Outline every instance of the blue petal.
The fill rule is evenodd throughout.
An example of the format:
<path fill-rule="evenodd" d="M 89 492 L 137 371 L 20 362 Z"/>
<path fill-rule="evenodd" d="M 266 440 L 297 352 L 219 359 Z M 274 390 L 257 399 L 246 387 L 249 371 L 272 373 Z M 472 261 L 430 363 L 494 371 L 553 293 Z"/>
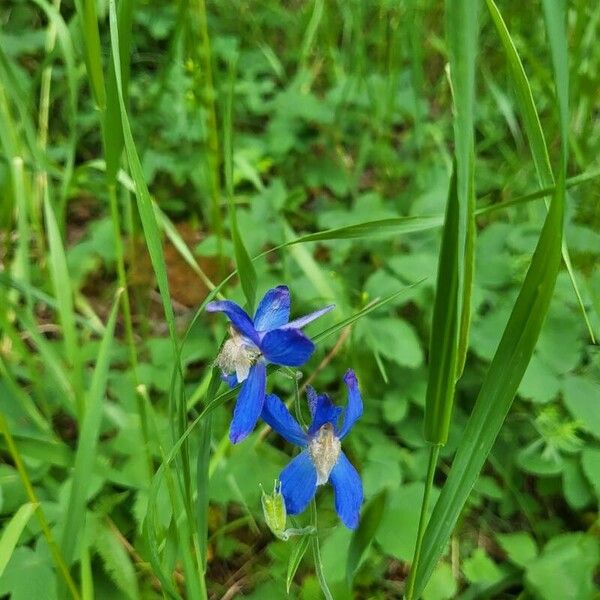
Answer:
<path fill-rule="evenodd" d="M 331 304 L 322 309 L 315 311 L 288 323 L 283 327 L 286 329 L 299 329 L 304 327 L 321 316 L 329 312 L 335 308 L 335 304 Z"/>
<path fill-rule="evenodd" d="M 300 366 L 305 363 L 314 351 L 315 347 L 312 341 L 307 338 L 303 333 L 297 330 L 276 329 L 266 333 L 260 345 L 260 349 L 264 355 L 266 359 L 272 363 L 287 366 Z"/>
<path fill-rule="evenodd" d="M 266 397 L 262 412 L 262 417 L 264 421 L 288 441 L 302 447 L 307 446 L 307 438 L 305 433 L 280 399 L 275 394 L 269 394 Z"/>
<path fill-rule="evenodd" d="M 330 475 L 330 481 L 334 489 L 335 507 L 337 513 L 346 527 L 354 530 L 358 525 L 361 505 L 363 501 L 363 492 L 362 483 L 359 474 L 347 458 L 342 451 Z"/>
<path fill-rule="evenodd" d="M 344 381 L 348 390 L 348 400 L 345 412 L 344 421 L 338 436 L 342 438 L 346 436 L 354 424 L 363 413 L 363 403 L 356 376 L 353 370 L 349 369 L 344 376 Z"/>
<path fill-rule="evenodd" d="M 340 415 L 343 409 L 341 407 L 334 405 L 326 394 L 316 396 L 314 407 L 313 419 L 308 431 L 309 436 L 313 434 L 321 428 L 324 424 L 329 423 L 333 425 L 336 432 L 337 432 L 337 423 Z"/>
<path fill-rule="evenodd" d="M 254 326 L 257 331 L 267 331 L 278 328 L 288 323 L 290 314 L 290 296 L 288 287 L 282 285 L 267 291 L 259 304 L 254 317 Z"/>
<path fill-rule="evenodd" d="M 236 403 L 231 424 L 229 437 L 232 443 L 235 444 L 243 440 L 251 433 L 255 426 L 264 404 L 266 387 L 266 366 L 264 361 L 259 361 L 250 370 L 248 377 L 243 384 Z"/>
<path fill-rule="evenodd" d="M 234 302 L 225 300 L 226 301 L 214 301 L 206 304 L 206 312 L 224 312 L 232 323 L 236 330 L 248 338 L 257 345 L 259 344 L 259 337 L 251 320 L 247 313 L 238 305 Z"/>
<path fill-rule="evenodd" d="M 307 400 L 311 416 L 314 417 L 315 412 L 317 404 L 317 397 L 318 399 L 317 393 L 313 387 L 307 384 L 306 390 Z"/>
<path fill-rule="evenodd" d="M 281 491 L 284 497 L 287 512 L 291 515 L 298 514 L 304 510 L 314 495 L 316 490 L 317 476 L 316 470 L 309 456 L 308 450 L 304 450 L 289 463 L 282 472 L 280 476 L 281 486 Z"/>
<path fill-rule="evenodd" d="M 234 388 L 238 383 L 237 377 L 235 373 L 230 373 L 232 374 L 221 374 L 221 380 L 225 382 L 229 387 L 230 388 Z"/>

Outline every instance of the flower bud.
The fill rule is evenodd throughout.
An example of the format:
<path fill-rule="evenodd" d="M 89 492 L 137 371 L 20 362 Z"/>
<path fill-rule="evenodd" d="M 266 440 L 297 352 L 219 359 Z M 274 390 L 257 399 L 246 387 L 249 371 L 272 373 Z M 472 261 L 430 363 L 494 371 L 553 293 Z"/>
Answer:
<path fill-rule="evenodd" d="M 280 538 L 285 539 L 285 531 L 287 515 L 284 499 L 281 490 L 281 483 L 275 479 L 273 494 L 267 494 L 262 489 L 262 494 L 261 501 L 266 524 L 275 535 Z"/>

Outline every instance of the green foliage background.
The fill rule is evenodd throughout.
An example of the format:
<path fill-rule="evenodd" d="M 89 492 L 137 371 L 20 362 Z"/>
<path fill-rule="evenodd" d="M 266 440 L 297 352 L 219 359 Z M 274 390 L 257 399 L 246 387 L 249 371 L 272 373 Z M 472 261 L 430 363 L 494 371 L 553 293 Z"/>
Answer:
<path fill-rule="evenodd" d="M 341 374 L 350 366 L 357 370 L 366 410 L 344 447 L 363 477 L 367 505 L 359 540 L 338 523 L 329 488 L 318 491 L 322 564 L 334 598 L 401 598 L 414 550 L 429 453 L 422 429 L 432 344 L 444 345 L 431 330 L 442 225 L 458 140 L 448 71 L 449 39 L 443 4 L 426 1 L 206 2 L 116 3 L 111 41 L 109 2 L 10 1 L 0 7 L 0 424 L 2 432 L 0 474 L 0 594 L 15 598 L 160 598 L 164 593 L 205 594 L 202 582 L 192 583 L 202 531 L 207 530 L 206 590 L 208 597 L 285 598 L 288 562 L 297 541 L 276 541 L 263 523 L 259 484 L 270 490 L 291 449 L 262 428 L 235 448 L 226 439 L 232 407 L 209 368 L 227 331 L 224 319 L 195 314 L 210 292 L 237 266 L 242 277 L 229 279 L 219 293 L 239 302 L 284 282 L 291 288 L 294 316 L 333 301 L 338 309 L 309 327 L 313 337 L 347 318 L 350 323 L 322 339 L 304 374 L 342 403 Z M 600 150 L 599 51 L 600 8 L 578 0 L 567 3 L 567 38 L 546 25 L 542 3 L 497 3 L 526 72 L 557 180 L 568 148 L 565 238 L 586 319 L 563 263 L 539 340 L 506 421 L 422 597 L 428 600 L 483 598 L 592 599 L 599 593 L 600 405 L 600 354 L 591 337 L 600 337 L 600 204 L 596 177 Z M 470 330 L 464 371 L 457 385 L 448 442 L 441 450 L 431 501 L 435 503 L 526 274 L 547 212 L 542 198 L 526 196 L 554 183 L 540 174 L 503 47 L 486 5 L 481 3 L 473 112 L 476 235 Z M 322 596 L 308 553 L 291 584 L 290 596 L 306 600 Z M 567 42 L 569 89 L 568 136 L 561 136 L 563 82 L 553 61 Z M 268 382 L 282 398 L 293 394 L 292 381 L 276 371 Z M 376 300 L 390 299 L 356 321 L 350 318 Z M 329 233 L 280 248 L 298 237 L 334 229 Z M 115 42 L 119 45 L 121 72 L 114 78 Z M 216 406 L 210 417 L 199 419 L 205 406 Z"/>

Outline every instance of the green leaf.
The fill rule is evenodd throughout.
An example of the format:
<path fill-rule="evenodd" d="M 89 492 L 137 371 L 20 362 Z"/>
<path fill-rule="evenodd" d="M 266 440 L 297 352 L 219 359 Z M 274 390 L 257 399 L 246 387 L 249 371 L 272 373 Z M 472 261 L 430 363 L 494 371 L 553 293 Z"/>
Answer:
<path fill-rule="evenodd" d="M 524 567 L 534 559 L 538 554 L 537 544 L 530 534 L 526 532 L 515 532 L 517 533 L 500 534 L 496 534 L 496 538 L 507 555 L 509 560 L 518 566 Z"/>
<path fill-rule="evenodd" d="M 423 545 L 423 554 L 416 577 L 415 596 L 419 596 L 426 584 L 448 540 L 505 419 L 533 352 L 548 310 L 560 264 L 564 203 L 564 188 L 559 180 L 558 188 L 550 207 L 528 271 L 497 350 L 485 378 L 467 424 L 463 431 L 452 466 L 426 530 Z"/>
<path fill-rule="evenodd" d="M 354 531 L 347 554 L 346 565 L 346 579 L 350 587 L 351 587 L 354 576 L 366 554 L 381 522 L 387 499 L 387 491 L 384 490 L 372 498 L 363 510 L 358 528 Z"/>
<path fill-rule="evenodd" d="M 5 527 L 0 540 L 0 579 L 13 553 L 21 535 L 30 518 L 36 509 L 38 505 L 30 502 L 22 505 L 12 517 Z"/>
<path fill-rule="evenodd" d="M 600 448 L 596 447 L 591 447 L 583 450 L 581 458 L 583 471 L 595 490 L 597 496 L 600 502 Z"/>
<path fill-rule="evenodd" d="M 136 572 L 129 555 L 122 543 L 116 536 L 114 531 L 106 524 L 102 523 L 98 523 L 94 529 L 94 533 L 92 543 L 102 560 L 105 570 L 116 585 L 127 597 L 133 600 L 139 598 L 138 581 L 137 583 Z"/>
<path fill-rule="evenodd" d="M 381 318 L 371 318 L 365 319 L 357 326 L 357 336 L 365 340 L 369 348 L 374 352 L 378 352 L 384 357 L 402 366 L 413 368 L 419 367 L 423 361 L 423 352 L 418 338 L 412 326 L 400 318 L 385 317 Z"/>
<path fill-rule="evenodd" d="M 492 561 L 482 548 L 477 548 L 469 558 L 464 561 L 463 566 L 463 571 L 466 578 L 469 582 L 477 584 L 482 584 L 486 586 L 493 584 L 500 580 L 503 576 L 502 572 L 493 560 Z"/>
<path fill-rule="evenodd" d="M 456 597 L 458 585 L 453 575 L 451 566 L 446 563 L 440 563 L 435 569 L 429 582 L 423 592 L 423 600 L 450 600 Z"/>
<path fill-rule="evenodd" d="M 375 539 L 385 553 L 403 561 L 410 561 L 413 557 L 416 541 L 421 502 L 423 497 L 424 487 L 423 482 L 414 482 L 402 486 L 396 491 L 390 493 L 389 497 L 380 526 L 376 534 Z M 438 491 L 434 488 L 432 495 L 433 502 L 438 495 Z"/>
<path fill-rule="evenodd" d="M 598 404 L 598 398 L 600 398 L 600 384 L 589 378 L 576 375 L 567 375 L 562 382 L 563 400 L 566 407 L 581 428 L 591 433 L 598 439 L 600 439 L 600 412 Z"/>
<path fill-rule="evenodd" d="M 593 584 L 593 574 L 600 559 L 600 554 L 598 542 L 594 537 L 580 533 L 567 533 L 554 538 L 545 546 L 538 558 L 529 564 L 526 573 L 527 588 L 538 597 L 547 600 L 592 600 L 599 589 Z"/>
<path fill-rule="evenodd" d="M 579 457 L 566 457 L 562 474 L 563 492 L 565 498 L 570 507 L 576 510 L 580 510 L 584 508 L 593 501 L 593 496 L 591 487 L 583 471 Z"/>
<path fill-rule="evenodd" d="M 297 570 L 309 546 L 310 540 L 310 535 L 302 535 L 294 547 L 288 562 L 286 581 L 286 590 L 289 595 L 292 583 Z"/>

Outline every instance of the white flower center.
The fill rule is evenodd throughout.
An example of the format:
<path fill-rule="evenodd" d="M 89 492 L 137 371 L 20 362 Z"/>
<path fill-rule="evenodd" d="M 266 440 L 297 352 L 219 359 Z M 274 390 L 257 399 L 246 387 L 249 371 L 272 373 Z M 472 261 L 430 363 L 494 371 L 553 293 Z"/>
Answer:
<path fill-rule="evenodd" d="M 317 485 L 325 484 L 328 481 L 330 474 L 338 459 L 341 451 L 341 445 L 340 441 L 335 434 L 333 426 L 329 423 L 325 423 L 319 430 L 313 438 L 309 441 L 308 448 L 311 459 L 317 471 Z"/>
<path fill-rule="evenodd" d="M 260 351 L 246 338 L 239 333 L 235 328 L 230 327 L 230 337 L 223 346 L 215 362 L 216 366 L 220 368 L 225 374 L 235 373 L 238 381 L 240 383 L 247 379 L 251 367 L 256 361 L 260 355 Z"/>

